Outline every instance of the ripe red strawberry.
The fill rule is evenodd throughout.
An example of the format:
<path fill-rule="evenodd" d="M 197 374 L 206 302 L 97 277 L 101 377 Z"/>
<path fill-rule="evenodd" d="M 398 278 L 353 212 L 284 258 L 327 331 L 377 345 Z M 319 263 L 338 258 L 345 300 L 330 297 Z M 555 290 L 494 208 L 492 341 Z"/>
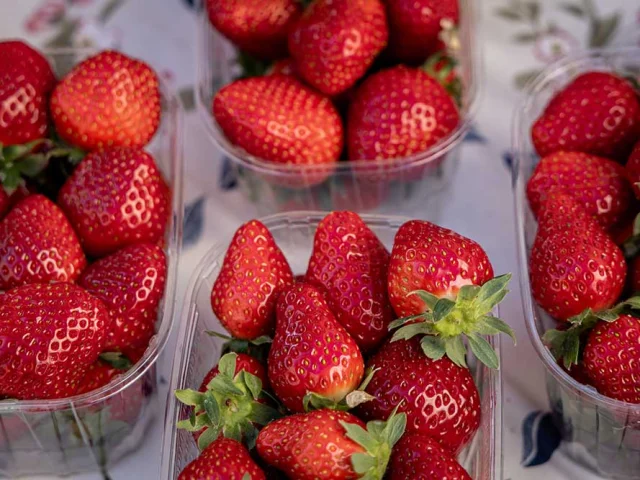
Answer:
<path fill-rule="evenodd" d="M 265 474 L 253 460 L 244 446 L 235 440 L 222 437 L 212 443 L 194 460 L 186 466 L 178 476 L 178 480 L 245 480 L 249 478 L 253 480 L 266 480 Z"/>
<path fill-rule="evenodd" d="M 395 446 L 391 460 L 388 480 L 468 480 L 472 480 L 469 475 L 453 456 L 434 440 L 425 435 L 417 434 L 406 434 Z"/>
<path fill-rule="evenodd" d="M 345 91 L 356 83 L 366 72 L 376 57 L 387 44 L 388 30 L 385 9 L 380 0 L 315 0 L 305 11 L 303 15 L 293 28 L 289 37 L 289 50 L 296 64 L 296 70 L 311 86 L 328 95 L 333 96 Z"/>
<path fill-rule="evenodd" d="M 291 76 L 296 77 L 298 76 L 296 69 L 294 60 L 291 58 L 284 58 L 273 63 L 265 75 L 278 75 L 278 74 Z"/>
<path fill-rule="evenodd" d="M 157 75 L 147 64 L 115 51 L 104 51 L 83 61 L 61 80 L 54 90 L 50 102 L 51 113 L 58 135 L 68 143 L 89 151 L 114 146 L 143 147 L 151 140 L 159 126 L 161 112 L 159 82 Z"/>
<path fill-rule="evenodd" d="M 636 404 L 640 404 L 640 319 L 627 315 L 622 315 L 613 322 L 599 322 L 590 333 L 584 349 L 582 362 L 586 373 L 593 385 L 600 393 L 615 399 Z"/>
<path fill-rule="evenodd" d="M 212 288 L 211 297 L 212 308 L 224 328 L 236 338 L 250 340 L 273 333 L 275 322 L 276 301 L 281 292 L 289 285 L 293 283 L 293 275 L 288 263 L 268 229 L 259 220 L 252 220 L 240 227 L 236 232 L 227 251 L 219 274 Z"/>
<path fill-rule="evenodd" d="M 611 307 L 621 294 L 625 282 L 626 266 L 622 252 L 595 221 L 574 199 L 565 194 L 554 194 L 549 197 L 540 213 L 538 230 L 530 256 L 530 274 L 532 293 L 537 303 L 553 317 L 559 320 L 566 320 L 588 308 L 596 311 Z"/>
<path fill-rule="evenodd" d="M 439 37 L 443 27 L 443 22 L 449 22 L 453 25 L 457 24 L 459 19 L 459 9 L 458 0 L 387 0 L 386 2 L 390 33 L 389 52 L 394 59 L 402 63 L 419 64 L 425 61 L 429 55 L 445 47 Z"/>
<path fill-rule="evenodd" d="M 86 265 L 86 260 L 75 232 L 61 210 L 43 195 L 31 195 L 18 203 L 0 223 L 0 291 L 30 283 L 45 283 L 53 281 L 66 282 L 74 282 Z"/>
<path fill-rule="evenodd" d="M 532 127 L 532 137 L 534 145 L 539 155 L 544 156 L 557 151 L 578 151 L 611 158 L 625 158 L 631 148 L 640 128 L 640 105 L 635 91 L 628 81 L 608 72 L 589 72 L 580 75 L 554 96 Z"/>
<path fill-rule="evenodd" d="M 108 313 L 100 301 L 76 285 L 65 283 L 50 284 L 33 284 L 16 288 L 4 294 L 0 303 L 0 336 L 2 340 L 0 347 L 0 395 L 4 397 L 27 399 L 63 398 L 74 395 L 88 367 L 96 361 L 103 348 L 109 323 Z"/>
<path fill-rule="evenodd" d="M 257 442 L 258 453 L 267 463 L 283 471 L 289 478 L 299 480 L 349 480 L 362 478 L 381 479 L 385 473 L 392 447 L 403 434 L 406 422 L 405 415 L 397 415 L 385 422 L 365 425 L 362 421 L 350 413 L 324 409 L 308 413 L 289 416 L 271 423 L 260 432 Z"/>
<path fill-rule="evenodd" d="M 331 173 L 343 149 L 343 128 L 341 118 L 330 100 L 307 87 L 291 76 L 283 75 L 272 75 L 238 80 L 222 88 L 216 95 L 213 102 L 213 115 L 229 141 L 258 158 L 280 165 L 293 165 L 318 166 L 313 171 L 301 172 L 299 178 L 294 179 L 295 185 L 308 185 L 321 182 Z"/>
<path fill-rule="evenodd" d="M 189 414 L 189 418 L 178 423 L 178 427 L 192 432 L 199 447 L 202 451 L 220 435 L 240 441 L 246 441 L 249 445 L 257 437 L 257 425 L 264 425 L 281 415 L 276 410 L 268 406 L 263 392 L 266 376 L 264 368 L 257 360 L 242 354 L 229 353 L 224 355 L 219 362 L 205 377 L 198 391 L 190 390 L 176 390 L 176 397 L 184 404 L 195 407 Z"/>
<path fill-rule="evenodd" d="M 38 52 L 21 41 L 5 41 L 0 43 L 0 144 L 4 146 L 22 144 L 33 141 L 46 136 L 48 129 L 48 104 L 49 96 L 55 85 L 56 79 L 47 60 Z"/>
<path fill-rule="evenodd" d="M 88 367 L 85 374 L 79 384 L 76 394 L 80 395 L 86 393 L 96 390 L 108 384 L 112 379 L 126 371 L 115 367 L 99 359 Z"/>
<path fill-rule="evenodd" d="M 386 280 L 389 261 L 389 254 L 385 247 L 359 216 L 352 212 L 332 212 L 319 223 L 315 236 L 313 249 L 306 276 L 306 281 L 323 291 L 329 307 L 338 321 L 347 331 L 364 352 L 377 347 L 388 334 L 388 325 L 395 317 L 387 296 Z"/>
<path fill-rule="evenodd" d="M 640 141 L 638 141 L 634 147 L 631 153 L 625 166 L 626 173 L 629 180 L 632 185 L 633 190 L 636 198 L 640 199 Z"/>
<path fill-rule="evenodd" d="M 426 310 L 425 302 L 417 295 L 407 296 L 415 290 L 424 290 L 439 298 L 455 299 L 461 287 L 468 285 L 480 286 L 493 278 L 493 269 L 486 253 L 476 242 L 452 231 L 426 221 L 414 220 L 402 225 L 396 235 L 389 265 L 388 286 L 389 299 L 396 313 L 400 317 L 420 314 Z"/>
<path fill-rule="evenodd" d="M 347 139 L 349 159 L 358 160 L 386 159 L 408 156 L 425 151 L 449 135 L 458 125 L 460 120 L 457 108 L 452 98 L 438 82 L 422 70 L 403 66 L 397 66 L 372 75 L 357 89 L 348 114 Z"/>
<path fill-rule="evenodd" d="M 570 195 L 584 207 L 587 213 L 595 217 L 604 228 L 611 227 L 623 218 L 632 201 L 632 195 L 629 183 L 626 176 L 624 167 L 613 161 L 600 157 L 579 152 L 568 152 L 560 151 L 548 155 L 539 162 L 527 184 L 527 195 L 532 211 L 537 215 L 550 192 L 564 192 Z"/>
<path fill-rule="evenodd" d="M 93 152 L 86 156 L 63 186 L 58 195 L 58 203 L 68 217 L 78 234 L 85 250 L 90 255 L 98 257 L 107 255 L 125 246 L 137 243 L 157 243 L 164 234 L 170 211 L 170 193 L 167 185 L 152 156 L 139 149 L 120 147 Z"/>
<path fill-rule="evenodd" d="M 0 221 L 8 211 L 16 204 L 28 196 L 32 193 L 26 186 L 20 185 L 17 189 L 10 194 L 9 195 L 1 185 L 0 188 Z"/>
<path fill-rule="evenodd" d="M 206 0 L 206 8 L 210 22 L 218 31 L 242 50 L 254 56 L 264 59 L 274 59 L 286 56 L 287 52 L 287 37 L 295 22 L 300 16 L 302 10 L 300 2 L 296 0 L 270 0 L 266 3 L 262 0 Z"/>
<path fill-rule="evenodd" d="M 398 411 L 407 413 L 407 432 L 413 432 L 428 436 L 436 440 L 447 450 L 456 455 L 474 435 L 480 424 L 481 417 L 480 398 L 472 377 L 468 369 L 456 365 L 446 357 L 437 360 L 433 360 L 423 355 L 419 339 L 415 337 L 410 340 L 400 340 L 383 344 L 382 348 L 368 361 L 367 368 L 378 369 L 365 391 L 376 398 L 359 406 L 359 412 L 365 419 L 385 419 L 399 405 Z"/>
<path fill-rule="evenodd" d="M 103 302 L 109 312 L 111 322 L 105 347 L 108 351 L 121 351 L 146 347 L 155 332 L 158 306 L 164 292 L 166 276 L 166 257 L 161 248 L 151 244 L 139 244 L 126 247 L 109 256 L 97 261 L 84 270 L 77 283 Z"/>
<path fill-rule="evenodd" d="M 284 290 L 277 301 L 277 323 L 275 335 L 268 359 L 268 375 L 273 391 L 286 407 L 293 412 L 300 412 L 304 411 L 303 400 L 308 393 L 316 394 L 338 403 L 360 385 L 364 372 L 364 364 L 362 356 L 355 341 L 336 320 L 320 292 L 310 285 L 296 283 Z"/>

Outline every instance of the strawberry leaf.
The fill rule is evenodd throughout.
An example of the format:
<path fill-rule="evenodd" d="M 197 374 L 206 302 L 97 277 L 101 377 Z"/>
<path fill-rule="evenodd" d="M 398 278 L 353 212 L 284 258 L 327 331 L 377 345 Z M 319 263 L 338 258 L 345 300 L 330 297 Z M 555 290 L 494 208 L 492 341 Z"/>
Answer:
<path fill-rule="evenodd" d="M 218 404 L 212 392 L 209 391 L 204 394 L 203 405 L 205 411 L 207 415 L 210 422 L 217 425 L 220 421 L 220 409 Z"/>
<path fill-rule="evenodd" d="M 362 390 L 354 390 L 348 394 L 345 398 L 345 402 L 348 408 L 352 409 L 362 404 L 373 400 L 377 398 Z"/>
<path fill-rule="evenodd" d="M 388 327 L 388 330 L 393 330 L 406 324 L 414 321 L 420 319 L 425 319 L 425 317 L 426 313 L 422 314 L 414 315 L 398 319 L 395 320 L 390 323 Z"/>
<path fill-rule="evenodd" d="M 504 298 L 508 294 L 507 286 L 511 278 L 511 274 L 506 274 L 494 278 L 485 283 L 480 289 L 475 300 L 475 315 L 482 316 L 489 314 Z"/>
<path fill-rule="evenodd" d="M 246 384 L 254 399 L 256 400 L 259 398 L 262 391 L 262 381 L 256 376 L 246 371 L 243 370 L 239 373 L 245 377 L 241 380 Z"/>
<path fill-rule="evenodd" d="M 251 413 L 247 417 L 250 421 L 259 425 L 266 425 L 272 421 L 281 417 L 282 416 L 279 411 L 265 404 L 256 402 L 252 406 Z"/>
<path fill-rule="evenodd" d="M 132 365 L 131 361 L 120 352 L 105 352 L 100 354 L 99 359 L 116 369 L 122 370 L 126 370 L 130 369 Z"/>
<path fill-rule="evenodd" d="M 445 355 L 446 351 L 444 341 L 441 337 L 430 335 L 425 335 L 421 340 L 421 347 L 426 356 L 434 360 L 439 360 Z"/>
<path fill-rule="evenodd" d="M 220 431 L 212 428 L 208 428 L 199 436 L 198 441 L 198 447 L 201 452 L 206 448 L 219 437 Z"/>
<path fill-rule="evenodd" d="M 230 379 L 232 379 L 235 375 L 237 356 L 235 353 L 230 353 L 222 356 L 219 361 L 218 366 L 219 372 Z"/>
<path fill-rule="evenodd" d="M 439 299 L 434 295 L 426 291 L 422 290 L 416 290 L 411 292 L 406 296 L 414 295 L 418 296 L 427 306 L 432 311 Z"/>
<path fill-rule="evenodd" d="M 508 335 L 513 339 L 514 346 L 517 342 L 516 336 L 514 331 L 507 323 L 500 319 L 490 315 L 488 315 L 483 318 L 484 321 L 481 324 L 481 326 L 486 326 L 492 329 L 496 332 L 504 333 Z M 479 333 L 491 335 L 495 333 L 486 333 L 479 330 Z"/>
<path fill-rule="evenodd" d="M 466 350 L 462 340 L 460 336 L 450 337 L 444 339 L 445 350 L 447 357 L 457 365 L 461 367 L 466 367 Z"/>
<path fill-rule="evenodd" d="M 456 305 L 455 302 L 446 298 L 441 298 L 436 304 L 433 310 L 433 320 L 435 324 L 443 320 L 446 316 L 452 312 Z"/>
<path fill-rule="evenodd" d="M 488 367 L 494 369 L 499 369 L 499 359 L 496 353 L 490 344 L 482 337 L 476 334 L 467 335 L 468 342 L 472 351 L 479 361 Z"/>
<path fill-rule="evenodd" d="M 424 322 L 419 323 L 411 324 L 397 330 L 392 337 L 391 341 L 394 342 L 400 340 L 407 340 L 417 335 L 429 334 L 433 333 L 433 327 L 431 324 Z"/>
<path fill-rule="evenodd" d="M 182 403 L 186 405 L 193 406 L 202 406 L 203 394 L 193 390 L 186 389 L 188 390 L 176 390 L 175 393 L 176 398 Z"/>
<path fill-rule="evenodd" d="M 211 380 L 207 386 L 207 390 L 215 390 L 219 394 L 225 396 L 241 396 L 244 392 L 234 384 L 233 380 L 232 380 L 224 375 L 217 375 Z"/>

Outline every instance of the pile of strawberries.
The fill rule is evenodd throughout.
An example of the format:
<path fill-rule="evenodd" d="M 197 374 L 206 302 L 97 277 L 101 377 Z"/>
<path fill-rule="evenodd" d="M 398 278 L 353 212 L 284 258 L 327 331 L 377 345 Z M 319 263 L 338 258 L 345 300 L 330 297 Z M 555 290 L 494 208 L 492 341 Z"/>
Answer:
<path fill-rule="evenodd" d="M 273 164 L 314 167 L 288 182 L 300 186 L 317 184 L 327 178 L 339 160 L 384 160 L 411 156 L 425 151 L 450 135 L 460 123 L 459 103 L 461 83 L 456 71 L 454 56 L 458 43 L 454 36 L 459 17 L 458 0 L 232 0 L 207 0 L 206 7 L 210 23 L 239 49 L 245 76 L 220 89 L 213 99 L 212 112 L 217 123 L 229 141 L 253 156 Z"/>
<path fill-rule="evenodd" d="M 640 320 L 634 310 L 640 307 L 640 299 L 632 296 L 640 290 L 640 202 L 640 99 L 636 83 L 611 73 L 594 71 L 581 74 L 555 96 L 534 124 L 531 132 L 534 145 L 541 158 L 528 182 L 526 191 L 531 209 L 538 221 L 538 231 L 531 251 L 529 272 L 533 296 L 538 304 L 558 322 L 558 328 L 545 333 L 544 339 L 555 356 L 575 379 L 612 398 L 632 403 L 640 403 Z"/>
<path fill-rule="evenodd" d="M 481 423 L 481 398 L 467 365 L 467 347 L 471 348 L 476 358 L 490 367 L 498 368 L 498 356 L 484 336 L 501 333 L 514 334 L 507 324 L 492 315 L 492 310 L 505 297 L 510 274 L 496 277 L 485 251 L 474 241 L 426 221 L 408 221 L 398 229 L 391 254 L 356 212 L 331 212 L 318 224 L 306 273 L 296 277 L 268 229 L 256 219 L 241 226 L 234 235 L 211 293 L 211 307 L 222 325 L 231 335 L 220 359 L 203 380 L 198 390 L 180 390 L 175 393 L 188 413 L 178 426 L 191 432 L 202 453 L 180 473 L 180 480 L 215 478 L 239 479 L 290 478 L 294 480 L 381 479 L 470 479 L 455 457 L 473 437 Z"/>
<path fill-rule="evenodd" d="M 164 292 L 166 261 L 163 244 L 170 211 L 170 191 L 152 156 L 143 150 L 159 128 L 161 110 L 158 77 L 146 64 L 110 50 L 85 59 L 58 81 L 45 57 L 21 41 L 0 42 L 0 397 L 24 400 L 64 398 L 98 389 L 141 359 L 155 331 L 158 307 Z"/>

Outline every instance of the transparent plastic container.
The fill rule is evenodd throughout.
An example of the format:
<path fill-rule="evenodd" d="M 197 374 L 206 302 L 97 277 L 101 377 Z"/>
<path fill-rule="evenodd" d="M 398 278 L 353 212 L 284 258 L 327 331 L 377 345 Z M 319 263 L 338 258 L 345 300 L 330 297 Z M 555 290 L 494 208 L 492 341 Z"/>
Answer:
<path fill-rule="evenodd" d="M 29 475 L 43 475 L 47 478 L 94 470 L 103 470 L 134 450 L 142 443 L 145 432 L 151 421 L 158 416 L 159 402 L 155 364 L 167 341 L 172 326 L 175 301 L 177 267 L 182 235 L 182 133 L 180 127 L 182 111 L 179 100 L 162 84 L 162 120 L 157 134 L 146 148 L 154 157 L 169 183 L 172 193 L 172 211 L 166 239 L 167 277 L 164 295 L 159 309 L 156 333 L 143 357 L 134 367 L 99 390 L 65 399 L 24 401 L 12 400 L 0 401 L 0 477 L 14 478 Z M 65 49 L 44 52 L 59 78 L 80 61 L 98 51 Z"/>
<path fill-rule="evenodd" d="M 230 159 L 231 167 L 237 175 L 240 187 L 262 215 L 299 210 L 336 210 L 347 209 L 360 212 L 398 213 L 398 207 L 407 212 L 413 206 L 420 206 L 424 218 L 434 219 L 438 214 L 459 161 L 461 141 L 468 131 L 475 114 L 478 101 L 480 69 L 480 47 L 477 37 L 478 11 L 475 0 L 460 0 L 461 9 L 459 31 L 461 48 L 458 60 L 463 91 L 460 125 L 448 136 L 426 151 L 409 157 L 378 161 L 372 160 L 342 161 L 330 166 L 279 165 L 250 155 L 227 140 L 212 114 L 212 100 L 219 89 L 232 81 L 238 72 L 234 61 L 236 53 L 234 47 L 210 25 L 205 8 L 201 6 L 198 13 L 196 95 L 196 103 L 207 135 L 223 157 Z M 318 184 L 317 179 L 326 179 Z"/>
<path fill-rule="evenodd" d="M 215 245 L 202 260 L 192 279 L 185 298 L 176 352 L 173 367 L 170 391 L 187 388 L 198 388 L 207 371 L 219 360 L 222 342 L 204 333 L 207 329 L 224 332 L 210 305 L 210 295 L 213 284 L 219 273 L 230 238 L 226 242 Z M 471 359 L 470 364 L 481 396 L 482 422 L 478 432 L 470 444 L 461 454 L 459 459 L 475 480 L 491 480 L 501 478 L 502 462 L 501 439 L 502 416 L 501 411 L 501 377 L 499 372 L 488 368 Z M 319 223 L 326 214 L 317 212 L 293 212 L 270 216 L 261 220 L 269 229 L 291 265 L 294 274 L 305 273 L 311 253 L 315 232 Z M 162 479 L 175 479 L 183 468 L 199 454 L 191 433 L 175 428 L 177 420 L 188 416 L 188 410 L 171 395 L 167 404 L 165 432 L 162 460 Z M 361 216 L 387 248 L 391 249 L 396 232 L 407 219 L 398 217 L 371 215 Z M 499 339 L 491 338 L 493 345 L 499 352 Z"/>
<path fill-rule="evenodd" d="M 554 417 L 563 435 L 562 451 L 581 464 L 609 478 L 622 479 L 640 479 L 640 406 L 618 401 L 599 394 L 592 388 L 578 383 L 559 366 L 541 340 L 541 335 L 548 329 L 558 325 L 535 302 L 531 294 L 528 260 L 535 236 L 537 224 L 526 198 L 525 192 L 526 184 L 539 159 L 531 142 L 530 129 L 553 95 L 581 73 L 594 70 L 615 72 L 624 76 L 630 75 L 637 76 L 640 66 L 640 48 L 621 48 L 617 49 L 592 51 L 568 57 L 550 66 L 529 85 L 525 101 L 516 114 L 513 127 L 513 141 L 517 164 L 513 171 L 516 194 L 517 240 L 519 249 L 520 277 L 525 320 L 531 341 L 546 370 L 547 390 Z"/>

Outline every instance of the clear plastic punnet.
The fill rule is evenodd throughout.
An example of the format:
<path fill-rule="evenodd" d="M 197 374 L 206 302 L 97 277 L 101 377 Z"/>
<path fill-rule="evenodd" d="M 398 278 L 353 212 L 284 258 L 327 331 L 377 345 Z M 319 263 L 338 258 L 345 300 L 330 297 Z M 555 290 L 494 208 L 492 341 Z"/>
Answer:
<path fill-rule="evenodd" d="M 478 2 L 471 0 L 460 0 L 460 20 L 458 32 L 460 45 L 457 61 L 463 88 L 460 125 L 446 137 L 426 151 L 408 157 L 385 160 L 340 161 L 329 166 L 313 166 L 278 164 L 251 156 L 247 152 L 231 143 L 225 136 L 212 114 L 212 100 L 219 89 L 232 81 L 239 72 L 235 62 L 236 53 L 233 46 L 211 26 L 205 8 L 201 7 L 198 13 L 197 44 L 196 101 L 206 135 L 219 150 L 212 150 L 212 162 L 217 156 L 228 159 L 231 169 L 236 173 L 241 189 L 262 215 L 299 210 L 335 210 L 348 209 L 354 211 L 398 214 L 414 206 L 420 206 L 424 218 L 435 218 L 444 200 L 459 161 L 461 143 L 468 131 L 474 118 L 478 101 L 480 74 L 480 46 L 477 40 Z M 319 178 L 325 180 L 317 184 Z"/>
<path fill-rule="evenodd" d="M 162 120 L 158 131 L 152 141 L 146 148 L 155 158 L 171 189 L 172 205 L 169 228 L 165 241 L 168 264 L 165 292 L 158 313 L 156 333 L 144 355 L 135 366 L 100 389 L 65 399 L 20 401 L 16 400 L 0 400 L 0 477 L 14 478 L 29 475 L 64 476 L 86 471 L 99 471 L 112 465 L 142 444 L 146 429 L 154 419 L 161 418 L 155 364 L 168 339 L 174 316 L 177 268 L 182 236 L 182 133 L 180 127 L 182 111 L 179 100 L 162 84 Z M 59 79 L 76 64 L 98 51 L 66 49 L 44 52 Z"/>
<path fill-rule="evenodd" d="M 170 390 L 198 387 L 208 370 L 218 362 L 222 345 L 221 340 L 204 333 L 209 330 L 225 333 L 211 308 L 210 297 L 212 287 L 220 271 L 230 238 L 213 247 L 202 260 L 192 279 L 185 298 L 178 337 Z M 500 372 L 486 367 L 470 358 L 470 367 L 481 396 L 482 422 L 479 430 L 470 444 L 460 455 L 459 460 L 475 480 L 491 480 L 501 478 L 502 460 L 501 437 L 502 418 L 501 409 L 501 381 Z M 326 214 L 317 212 L 293 212 L 274 215 L 261 219 L 270 231 L 289 262 L 294 274 L 305 273 L 311 253 L 315 232 L 319 223 Z M 176 421 L 189 416 L 188 410 L 172 396 L 168 399 L 162 462 L 162 479 L 176 479 L 181 470 L 199 454 L 191 432 L 176 429 Z M 363 219 L 388 249 L 391 249 L 396 232 L 407 219 L 400 217 L 373 215 L 362 215 Z M 490 342 L 499 352 L 499 338 L 491 337 Z"/>
<path fill-rule="evenodd" d="M 612 399 L 600 394 L 594 389 L 579 383 L 566 373 L 555 360 L 540 338 L 547 329 L 556 327 L 556 322 L 537 306 L 532 296 L 529 275 L 529 257 L 538 225 L 525 197 L 526 184 L 539 159 L 532 144 L 530 132 L 533 124 L 553 96 L 579 74 L 589 71 L 606 71 L 637 78 L 640 70 L 640 48 L 629 47 L 616 49 L 590 51 L 568 57 L 550 66 L 529 85 L 525 101 L 516 112 L 513 128 L 513 145 L 517 163 L 514 169 L 514 177 L 521 287 L 526 326 L 533 346 L 546 370 L 546 382 L 550 406 L 557 424 L 563 435 L 561 450 L 574 460 L 608 478 L 621 479 L 640 479 L 640 406 Z"/>

